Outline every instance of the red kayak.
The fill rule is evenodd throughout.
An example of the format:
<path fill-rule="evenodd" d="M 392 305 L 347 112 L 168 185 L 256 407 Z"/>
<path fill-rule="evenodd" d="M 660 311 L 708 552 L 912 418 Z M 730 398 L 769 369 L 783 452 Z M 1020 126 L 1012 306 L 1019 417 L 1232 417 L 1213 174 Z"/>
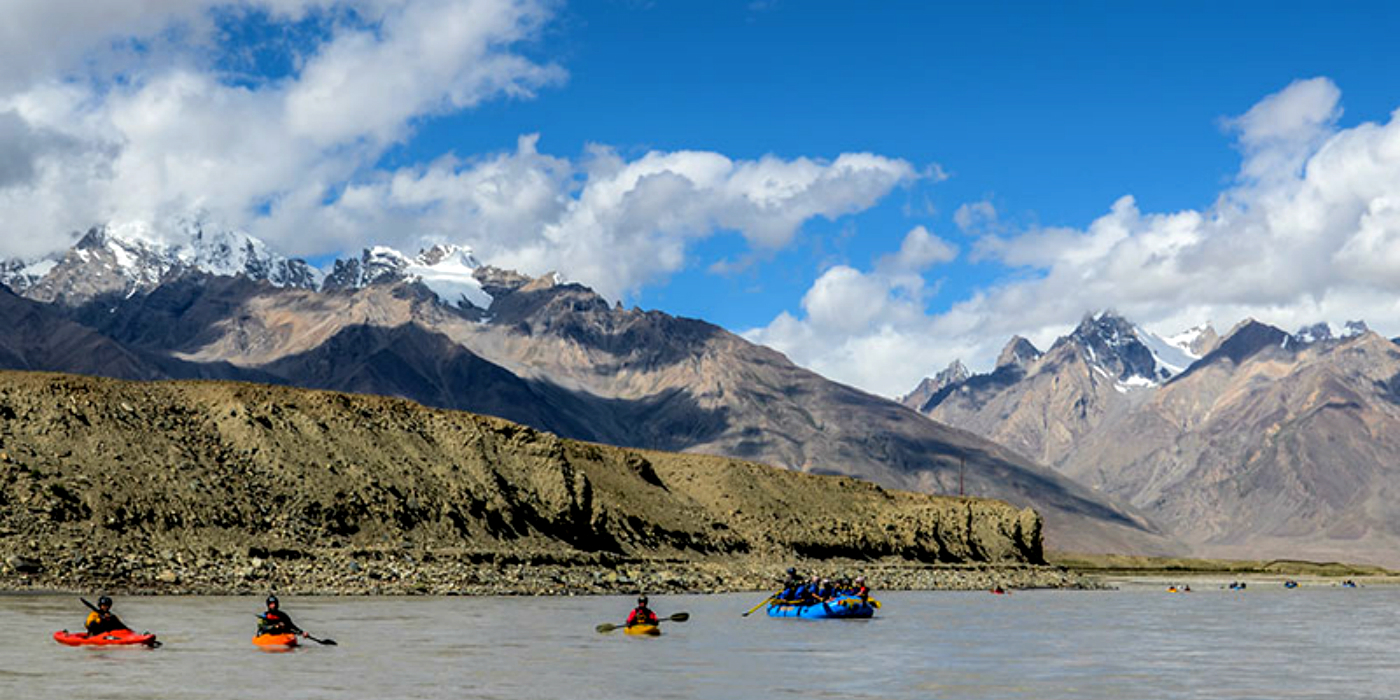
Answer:
<path fill-rule="evenodd" d="M 157 646 L 156 635 L 148 633 L 137 633 L 131 630 L 117 630 L 91 636 L 85 633 L 71 633 L 66 630 L 53 633 L 54 640 L 61 644 L 72 646 L 146 646 L 152 647 Z"/>

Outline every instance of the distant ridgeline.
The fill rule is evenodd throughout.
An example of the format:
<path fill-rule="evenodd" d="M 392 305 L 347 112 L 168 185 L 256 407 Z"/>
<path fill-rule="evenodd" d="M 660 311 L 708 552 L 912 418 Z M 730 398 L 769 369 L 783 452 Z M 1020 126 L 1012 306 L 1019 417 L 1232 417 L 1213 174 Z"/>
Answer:
<path fill-rule="evenodd" d="M 423 407 L 406 400 L 226 382 L 133 382 L 66 375 L 0 371 L 0 553 L 6 586 L 76 587 L 90 585 L 224 591 L 313 580 L 329 591 L 346 581 L 380 576 L 389 584 L 420 575 L 424 592 L 468 586 L 480 574 L 465 565 L 551 563 L 755 561 L 759 566 L 793 558 L 1022 564 L 1043 562 L 1040 518 L 1035 512 L 987 499 L 938 497 L 890 490 L 846 477 L 809 475 L 720 457 L 623 449 L 567 440 L 499 419 Z"/>
<path fill-rule="evenodd" d="M 411 254 L 374 246 L 321 270 L 280 255 L 250 235 L 188 219 L 155 226 L 131 224 L 93 228 L 69 249 L 44 259 L 0 262 L 0 368 L 77 373 L 123 379 L 222 379 L 401 397 L 429 406 L 495 416 L 564 437 L 626 447 L 727 456 L 802 472 L 851 476 L 891 488 L 938 494 L 964 493 L 1033 508 L 1044 517 L 1047 547 L 1064 551 L 1174 554 L 1181 549 L 1136 510 L 980 436 L 947 427 L 895 402 L 827 379 L 711 323 L 612 304 L 591 289 L 553 274 L 531 276 L 483 264 L 465 246 L 437 245 Z"/>

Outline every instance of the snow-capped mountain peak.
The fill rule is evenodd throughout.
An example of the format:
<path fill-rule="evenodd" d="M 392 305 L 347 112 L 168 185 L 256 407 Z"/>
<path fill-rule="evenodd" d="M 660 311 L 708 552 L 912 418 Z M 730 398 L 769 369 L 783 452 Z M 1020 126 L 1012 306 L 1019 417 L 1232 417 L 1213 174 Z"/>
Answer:
<path fill-rule="evenodd" d="M 1289 337 L 1289 344 L 1309 345 L 1315 343 L 1334 340 L 1341 340 L 1361 335 L 1370 330 L 1365 321 L 1351 320 L 1339 325 L 1329 322 L 1321 322 L 1303 327 Z"/>
<path fill-rule="evenodd" d="M 1075 344 L 1081 349 L 1085 362 L 1106 376 L 1111 377 L 1120 383 L 1130 385 L 1154 384 L 1171 376 L 1159 373 L 1155 355 L 1141 339 L 1136 326 L 1112 311 L 1104 311 L 1085 317 L 1074 331 L 1056 344 L 1067 342 Z"/>
<path fill-rule="evenodd" d="M 269 250 L 263 242 L 243 231 L 211 226 L 195 218 L 183 217 L 169 220 L 156 227 L 145 221 L 116 222 L 90 229 L 68 251 L 32 261 L 10 260 L 0 265 L 0 281 L 14 290 L 43 301 L 63 300 L 68 303 L 79 303 L 108 294 L 129 296 L 155 288 L 171 273 L 189 268 L 217 275 L 242 275 L 276 285 L 315 289 L 320 283 L 320 273 L 302 260 L 287 258 Z"/>
<path fill-rule="evenodd" d="M 1086 315 L 1073 333 L 1061 342 L 1074 341 L 1081 347 L 1087 362 L 1105 376 L 1111 376 L 1123 390 L 1156 386 L 1181 373 L 1206 353 L 1218 339 L 1209 323 L 1165 338 L 1108 310 Z"/>
<path fill-rule="evenodd" d="M 326 274 L 302 260 L 279 255 L 261 240 L 244 231 L 212 225 L 198 216 L 179 216 L 154 224 L 143 221 L 116 222 L 90 229 L 67 251 L 37 260 L 0 260 L 0 281 L 14 291 L 41 301 L 80 304 L 113 294 L 125 297 L 153 290 L 168 277 L 187 269 L 220 276 L 241 276 L 278 286 L 318 290 L 352 290 L 382 283 L 409 281 L 422 284 L 446 304 L 487 310 L 494 300 L 478 278 L 489 279 L 491 275 L 468 246 L 437 244 L 411 257 L 391 247 L 375 246 L 364 249 L 359 256 L 336 260 Z"/>
<path fill-rule="evenodd" d="M 488 309 L 493 300 L 476 277 L 476 273 L 482 266 L 468 247 L 452 245 L 436 245 L 411 258 L 395 249 L 382 246 L 367 247 L 358 258 L 347 258 L 335 261 L 323 284 L 323 289 L 338 290 L 357 289 L 372 285 L 407 280 L 420 282 L 446 303 L 460 306 L 465 303 L 483 310 Z"/>

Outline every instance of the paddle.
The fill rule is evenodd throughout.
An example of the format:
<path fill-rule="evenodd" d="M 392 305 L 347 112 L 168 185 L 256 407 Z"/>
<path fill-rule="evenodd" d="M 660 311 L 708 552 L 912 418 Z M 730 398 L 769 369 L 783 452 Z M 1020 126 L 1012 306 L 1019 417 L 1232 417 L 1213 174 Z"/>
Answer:
<path fill-rule="evenodd" d="M 298 628 L 293 630 L 294 633 L 299 633 L 305 638 L 323 645 L 336 646 L 339 644 L 333 639 L 323 639 L 315 637 Z M 265 614 L 256 614 L 254 615 L 260 619 L 266 619 Z"/>
<path fill-rule="evenodd" d="M 773 594 L 749 610 L 741 614 L 741 617 L 746 617 L 748 616 L 760 608 L 771 602 L 776 598 L 777 594 Z"/>
<path fill-rule="evenodd" d="M 689 613 L 685 612 L 677 612 L 666 618 L 659 618 L 658 623 L 667 621 L 676 622 L 686 622 L 689 618 Z M 626 624 L 620 624 L 604 623 L 597 626 L 595 629 L 598 633 L 607 633 L 626 626 Z"/>

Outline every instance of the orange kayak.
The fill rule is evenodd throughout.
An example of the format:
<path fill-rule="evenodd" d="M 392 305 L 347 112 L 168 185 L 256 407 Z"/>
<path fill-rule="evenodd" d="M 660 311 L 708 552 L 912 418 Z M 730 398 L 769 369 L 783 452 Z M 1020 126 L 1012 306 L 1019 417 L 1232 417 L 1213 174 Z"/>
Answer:
<path fill-rule="evenodd" d="M 296 634 L 288 633 L 284 634 L 268 634 L 258 635 L 252 638 L 252 643 L 264 649 L 283 650 L 294 648 L 300 644 Z"/>
<path fill-rule="evenodd" d="M 156 635 L 148 633 L 137 633 L 131 630 L 116 630 L 89 637 L 86 633 L 71 633 L 66 630 L 54 632 L 53 637 L 58 643 L 70 646 L 156 646 Z"/>
<path fill-rule="evenodd" d="M 643 624 L 625 627 L 625 633 L 629 635 L 658 636 L 662 633 L 658 625 L 649 625 Z"/>

